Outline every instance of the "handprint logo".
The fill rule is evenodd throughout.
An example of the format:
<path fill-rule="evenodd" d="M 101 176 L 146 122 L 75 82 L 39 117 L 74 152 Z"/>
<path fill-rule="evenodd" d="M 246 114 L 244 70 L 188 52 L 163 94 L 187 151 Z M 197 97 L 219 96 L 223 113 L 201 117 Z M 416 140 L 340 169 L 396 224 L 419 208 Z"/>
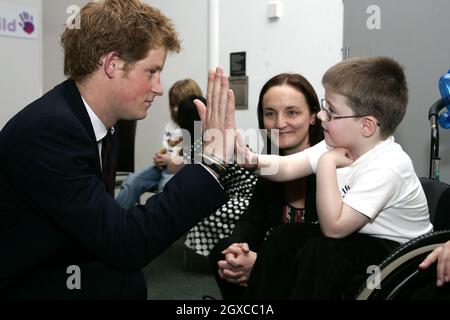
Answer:
<path fill-rule="evenodd" d="M 31 34 L 34 31 L 33 16 L 29 14 L 30 13 L 24 11 L 20 14 L 20 18 L 22 22 L 19 22 L 19 24 L 22 28 L 27 34 Z"/>

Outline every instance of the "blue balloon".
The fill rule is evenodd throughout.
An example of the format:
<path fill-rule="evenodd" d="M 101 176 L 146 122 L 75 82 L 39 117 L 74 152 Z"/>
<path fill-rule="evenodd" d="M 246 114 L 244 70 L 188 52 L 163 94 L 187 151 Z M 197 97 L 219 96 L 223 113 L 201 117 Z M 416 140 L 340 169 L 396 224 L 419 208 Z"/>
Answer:
<path fill-rule="evenodd" d="M 440 126 L 445 129 L 449 129 L 450 127 L 450 116 L 449 112 L 443 112 L 439 117 L 438 121 Z"/>
<path fill-rule="evenodd" d="M 439 90 L 442 98 L 446 106 L 450 106 L 450 69 L 446 74 L 442 75 L 439 81 Z"/>
<path fill-rule="evenodd" d="M 450 69 L 446 74 L 442 75 L 439 80 L 439 90 L 443 101 L 447 109 L 450 107 Z M 444 112 L 440 115 L 438 120 L 439 124 L 442 128 L 446 129 L 450 128 L 450 113 L 447 111 L 445 112 Z"/>

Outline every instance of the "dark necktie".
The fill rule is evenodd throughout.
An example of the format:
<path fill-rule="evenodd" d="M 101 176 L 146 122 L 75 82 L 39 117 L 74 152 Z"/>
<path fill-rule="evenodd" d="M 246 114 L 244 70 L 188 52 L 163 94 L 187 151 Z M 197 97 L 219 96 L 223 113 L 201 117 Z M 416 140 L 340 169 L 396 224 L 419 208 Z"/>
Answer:
<path fill-rule="evenodd" d="M 105 186 L 107 192 L 114 197 L 115 178 L 116 170 L 116 161 L 114 153 L 113 144 L 113 136 L 109 128 L 107 134 L 102 140 L 102 180 Z"/>

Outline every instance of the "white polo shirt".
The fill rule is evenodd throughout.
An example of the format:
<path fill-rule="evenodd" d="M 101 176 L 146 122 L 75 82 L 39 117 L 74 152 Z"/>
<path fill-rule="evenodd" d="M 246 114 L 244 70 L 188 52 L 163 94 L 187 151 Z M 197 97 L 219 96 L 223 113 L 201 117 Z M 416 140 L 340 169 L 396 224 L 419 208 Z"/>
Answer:
<path fill-rule="evenodd" d="M 345 204 L 367 216 L 371 220 L 359 232 L 376 237 L 389 239 L 402 243 L 431 231 L 433 227 L 430 221 L 427 200 L 420 182 L 415 172 L 411 159 L 394 140 L 392 135 L 359 158 L 349 166 L 337 169 L 337 180 L 341 195 Z M 315 173 L 319 159 L 321 155 L 331 148 L 323 141 L 305 150 L 312 168 Z"/>

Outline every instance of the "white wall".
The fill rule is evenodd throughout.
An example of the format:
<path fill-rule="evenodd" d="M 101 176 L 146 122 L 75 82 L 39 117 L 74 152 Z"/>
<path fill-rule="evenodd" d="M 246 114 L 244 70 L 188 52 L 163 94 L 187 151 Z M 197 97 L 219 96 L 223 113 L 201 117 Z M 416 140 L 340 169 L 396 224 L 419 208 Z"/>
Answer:
<path fill-rule="evenodd" d="M 71 13 L 67 13 L 67 9 L 71 6 L 81 6 L 87 1 L 83 0 L 42 0 L 43 14 L 43 68 L 44 72 L 43 81 L 43 86 L 44 92 L 47 92 L 65 79 L 63 72 L 63 52 L 60 43 L 60 37 L 65 27 L 67 19 L 71 16 Z"/>
<path fill-rule="evenodd" d="M 146 2 L 159 9 L 172 20 L 178 33 L 182 41 L 182 51 L 178 54 L 169 55 L 162 73 L 162 83 L 164 90 L 164 95 L 156 98 L 150 109 L 146 119 L 138 121 L 136 137 L 135 167 L 138 170 L 152 164 L 152 158 L 155 152 L 161 148 L 161 143 L 164 127 L 170 117 L 168 97 L 168 90 L 173 83 L 184 78 L 191 78 L 195 80 L 206 94 L 207 71 L 207 39 L 208 31 L 207 0 L 183 0 L 182 6 L 179 0 L 147 0 Z"/>
<path fill-rule="evenodd" d="M 304 75 L 312 84 L 320 97 L 324 95 L 321 83 L 321 77 L 327 69 L 342 59 L 341 51 L 343 34 L 343 6 L 341 0 L 281 0 L 282 14 L 278 20 L 272 21 L 266 18 L 266 6 L 269 1 L 253 0 L 228 0 L 220 1 L 220 62 L 228 72 L 229 68 L 229 52 L 247 51 L 247 73 L 249 80 L 249 109 L 236 112 L 237 126 L 243 128 L 257 128 L 256 109 L 260 90 L 265 82 L 274 75 L 283 72 L 295 72 Z"/>
<path fill-rule="evenodd" d="M 41 48 L 42 42 L 41 25 L 37 22 L 42 21 L 41 0 L 0 0 L 0 4 L 23 5 L 28 8 L 34 8 L 38 14 L 34 19 L 36 31 L 38 34 L 38 39 L 32 39 L 16 38 L 0 36 L 0 130 L 11 117 L 28 104 L 40 96 L 42 91 L 42 55 Z"/>

